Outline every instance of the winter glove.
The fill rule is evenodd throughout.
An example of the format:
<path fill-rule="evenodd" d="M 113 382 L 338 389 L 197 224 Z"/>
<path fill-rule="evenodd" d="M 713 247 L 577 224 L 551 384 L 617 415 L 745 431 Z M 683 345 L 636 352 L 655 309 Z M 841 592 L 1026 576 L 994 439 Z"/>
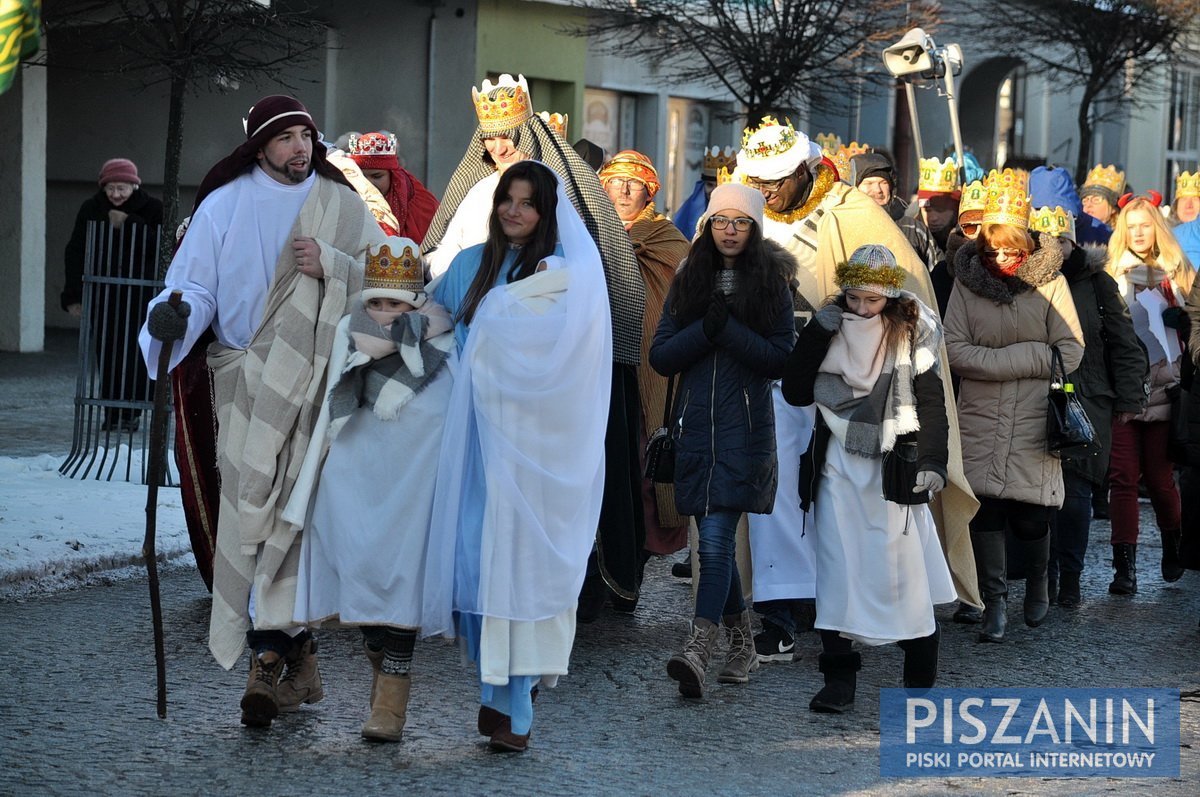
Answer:
<path fill-rule="evenodd" d="M 173 308 L 169 302 L 162 302 L 156 305 L 150 310 L 147 320 L 147 328 L 153 338 L 163 342 L 172 342 L 184 338 L 187 332 L 188 324 L 187 320 L 191 311 L 190 304 L 185 301 L 181 301 Z"/>
<path fill-rule="evenodd" d="M 945 486 L 945 479 L 939 474 L 933 471 L 923 470 L 917 473 L 915 479 L 914 493 L 920 493 L 925 492 L 936 493 L 941 491 Z"/>
<path fill-rule="evenodd" d="M 1186 310 L 1182 307 L 1175 306 L 1164 309 L 1162 313 L 1163 322 L 1166 327 L 1175 329 L 1181 331 L 1188 331 L 1189 325 Z"/>
<path fill-rule="evenodd" d="M 843 311 L 841 307 L 836 304 L 831 303 L 820 308 L 813 316 L 814 320 L 824 329 L 830 332 L 838 332 L 842 323 L 842 317 Z"/>
<path fill-rule="evenodd" d="M 723 296 L 715 293 L 712 298 L 708 309 L 703 319 L 703 332 L 710 341 L 714 341 L 724 328 L 728 320 L 729 314 L 728 307 Z"/>

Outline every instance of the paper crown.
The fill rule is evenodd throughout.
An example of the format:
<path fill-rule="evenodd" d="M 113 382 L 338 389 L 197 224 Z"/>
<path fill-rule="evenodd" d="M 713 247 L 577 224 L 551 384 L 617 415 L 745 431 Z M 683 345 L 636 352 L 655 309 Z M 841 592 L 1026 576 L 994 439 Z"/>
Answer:
<path fill-rule="evenodd" d="M 962 191 L 959 208 L 959 216 L 969 211 L 983 211 L 986 205 L 987 191 L 982 181 L 977 180 L 968 184 Z"/>
<path fill-rule="evenodd" d="M 826 155 L 832 155 L 842 146 L 842 142 L 839 136 L 833 133 L 819 133 L 813 139 Z"/>
<path fill-rule="evenodd" d="M 727 173 L 736 165 L 736 153 L 732 147 L 728 146 L 723 149 L 715 145 L 710 148 L 705 148 L 702 169 L 702 174 L 706 176 L 716 176 L 723 167 Z"/>
<path fill-rule="evenodd" d="M 1196 173 L 1182 172 L 1176 179 L 1176 183 L 1175 198 L 1200 196 L 1200 169 Z"/>
<path fill-rule="evenodd" d="M 568 125 L 568 114 L 552 113 L 545 111 L 541 111 L 537 115 L 555 132 L 566 140 Z"/>
<path fill-rule="evenodd" d="M 495 85 L 488 79 L 484 80 L 479 90 L 472 87 L 472 95 L 481 132 L 492 133 L 509 131 L 531 118 L 532 113 L 528 86 L 522 74 L 515 79 L 509 74 L 502 74 Z"/>
<path fill-rule="evenodd" d="M 753 160 L 763 160 L 789 151 L 796 145 L 799 136 L 790 122 L 781 123 L 774 117 L 769 115 L 762 117 L 762 124 L 756 128 L 745 127 L 742 139 L 742 152 Z"/>
<path fill-rule="evenodd" d="M 1114 166 L 1103 166 L 1098 164 L 1088 172 L 1082 187 L 1095 186 L 1101 187 L 1112 191 L 1114 195 L 1119 196 L 1124 192 L 1125 180 L 1125 172 L 1117 170 Z"/>
<path fill-rule="evenodd" d="M 728 166 L 721 166 L 716 173 L 716 179 L 717 185 L 722 185 L 736 181 L 735 180 L 733 172 Z M 744 180 L 740 180 L 739 181 L 744 182 Z"/>
<path fill-rule="evenodd" d="M 1033 209 L 1030 214 L 1030 230 L 1056 237 L 1065 237 L 1075 241 L 1075 218 L 1073 214 L 1059 206 L 1055 207 L 1043 207 Z"/>
<path fill-rule="evenodd" d="M 952 158 L 947 158 L 943 161 L 936 158 L 919 158 L 918 197 L 925 198 L 933 194 L 952 194 L 958 192 L 959 178 L 957 164 Z"/>
<path fill-rule="evenodd" d="M 826 153 L 838 172 L 839 178 L 844 182 L 849 182 L 851 173 L 851 159 L 857 155 L 868 153 L 872 150 L 868 144 L 859 144 L 856 140 L 847 145 L 839 145 L 835 151 Z"/>
<path fill-rule="evenodd" d="M 369 246 L 367 252 L 367 259 L 363 287 L 365 296 L 368 291 L 391 290 L 402 290 L 421 294 L 424 290 L 423 269 L 419 254 L 419 246 L 409 239 L 392 236 L 376 250 Z"/>
<path fill-rule="evenodd" d="M 351 156 L 393 156 L 397 155 L 396 138 L 394 134 L 385 135 L 377 132 L 373 132 L 362 135 L 353 134 L 348 137 L 348 151 Z"/>
<path fill-rule="evenodd" d="M 1005 168 L 1001 173 L 993 169 L 984 181 L 987 193 L 982 219 L 982 224 L 1006 224 L 1027 229 L 1029 224 L 1028 172 L 1018 169 Z"/>

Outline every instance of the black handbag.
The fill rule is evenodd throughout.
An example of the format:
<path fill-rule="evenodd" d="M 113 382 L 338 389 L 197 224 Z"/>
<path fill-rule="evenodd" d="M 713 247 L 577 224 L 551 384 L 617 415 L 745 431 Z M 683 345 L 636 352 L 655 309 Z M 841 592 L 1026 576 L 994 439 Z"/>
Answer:
<path fill-rule="evenodd" d="M 914 442 L 897 442 L 891 450 L 884 453 L 882 460 L 882 474 L 883 492 L 885 500 L 902 505 L 913 505 L 929 503 L 931 496 L 929 491 L 913 492 L 918 471 L 918 445 Z"/>
<path fill-rule="evenodd" d="M 1096 432 L 1076 394 L 1072 383 L 1068 382 L 1061 354 L 1057 347 L 1051 346 L 1051 378 L 1048 401 L 1046 445 L 1048 452 L 1055 454 L 1077 455 L 1086 453 L 1097 446 Z"/>
<path fill-rule="evenodd" d="M 654 431 L 649 437 L 646 450 L 644 477 L 656 483 L 670 484 L 674 483 L 675 457 L 675 442 L 670 432 L 670 424 L 675 376 L 671 376 L 668 381 L 662 426 Z"/>

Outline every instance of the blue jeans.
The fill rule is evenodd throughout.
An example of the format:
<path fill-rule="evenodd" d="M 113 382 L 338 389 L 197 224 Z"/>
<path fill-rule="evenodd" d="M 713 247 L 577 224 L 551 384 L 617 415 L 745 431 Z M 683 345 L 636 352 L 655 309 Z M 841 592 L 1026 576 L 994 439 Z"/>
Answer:
<path fill-rule="evenodd" d="M 1082 573 L 1092 515 L 1092 484 L 1084 478 L 1068 469 L 1064 469 L 1064 502 L 1051 526 L 1051 552 L 1048 571 L 1052 574 L 1060 572 Z"/>
<path fill-rule="evenodd" d="M 722 615 L 740 614 L 745 609 L 740 578 L 735 563 L 735 532 L 741 513 L 729 510 L 717 510 L 698 518 L 700 575 L 694 615 L 719 625 Z"/>

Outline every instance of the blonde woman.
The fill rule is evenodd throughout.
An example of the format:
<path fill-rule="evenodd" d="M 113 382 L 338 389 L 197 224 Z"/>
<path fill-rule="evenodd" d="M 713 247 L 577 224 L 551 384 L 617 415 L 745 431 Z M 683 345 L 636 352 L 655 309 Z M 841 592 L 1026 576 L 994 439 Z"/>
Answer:
<path fill-rule="evenodd" d="M 1114 578 L 1108 589 L 1111 594 L 1129 595 L 1137 592 L 1136 553 L 1138 538 L 1138 481 L 1144 480 L 1162 537 L 1161 573 L 1165 581 L 1174 582 L 1184 573 L 1179 558 L 1180 526 L 1180 499 L 1168 453 L 1170 438 L 1171 391 L 1179 384 L 1181 352 L 1190 330 L 1184 305 L 1195 278 L 1194 269 L 1180 248 L 1152 198 L 1124 196 L 1108 246 L 1108 273 L 1116 280 L 1122 297 L 1130 308 L 1138 338 L 1146 348 L 1150 363 L 1150 390 L 1146 407 L 1141 413 L 1122 412 L 1115 415 L 1109 471 Z M 1160 314 L 1167 338 L 1155 335 L 1152 313 Z"/>

